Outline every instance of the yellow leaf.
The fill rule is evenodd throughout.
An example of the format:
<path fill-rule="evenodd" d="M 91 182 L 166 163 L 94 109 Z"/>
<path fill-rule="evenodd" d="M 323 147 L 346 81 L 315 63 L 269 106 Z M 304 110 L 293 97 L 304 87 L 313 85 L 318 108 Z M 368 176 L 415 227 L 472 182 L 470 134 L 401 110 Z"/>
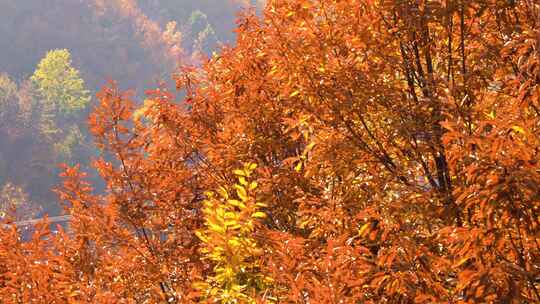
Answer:
<path fill-rule="evenodd" d="M 256 182 L 251 182 L 249 186 L 249 189 L 252 190 L 256 189 L 258 185 L 258 183 Z"/>
<path fill-rule="evenodd" d="M 234 174 L 240 176 L 246 176 L 246 175 L 243 170 L 237 169 L 233 171 Z"/>
<path fill-rule="evenodd" d="M 359 229 L 358 234 L 363 237 L 364 237 L 366 233 L 367 233 L 369 228 L 371 225 L 371 223 L 367 223 L 365 224 Z"/>
<path fill-rule="evenodd" d="M 294 97 L 298 95 L 299 95 L 300 92 L 297 90 L 293 91 L 290 95 L 290 97 Z"/>
<path fill-rule="evenodd" d="M 224 218 L 227 219 L 237 219 L 237 214 L 234 212 L 227 212 L 224 214 Z"/>
<path fill-rule="evenodd" d="M 512 129 L 513 130 L 518 133 L 525 134 L 525 130 L 519 126 L 513 126 Z"/>
<path fill-rule="evenodd" d="M 305 149 L 303 153 L 305 155 L 311 151 L 315 145 L 315 142 L 311 142 Z"/>
<path fill-rule="evenodd" d="M 302 162 L 298 162 L 299 163 L 295 166 L 294 170 L 297 172 L 300 172 L 302 168 Z"/>
<path fill-rule="evenodd" d="M 218 192 L 224 199 L 228 199 L 229 196 L 226 189 L 224 187 L 220 186 L 218 190 Z"/>
<path fill-rule="evenodd" d="M 241 245 L 239 241 L 235 239 L 230 239 L 229 241 L 228 239 L 228 244 L 232 247 L 237 247 Z"/>
<path fill-rule="evenodd" d="M 145 108 L 140 108 L 135 111 L 134 110 L 133 116 L 133 120 L 137 121 L 138 120 L 145 114 L 146 110 Z"/>
<path fill-rule="evenodd" d="M 468 261 L 469 259 L 469 257 L 465 257 L 465 258 L 460 259 L 456 265 L 454 266 L 457 267 L 458 267 L 462 265 Z"/>
<path fill-rule="evenodd" d="M 199 231 L 196 231 L 195 234 L 201 241 L 206 242 L 208 241 L 208 238 L 203 234 Z"/>
<path fill-rule="evenodd" d="M 247 201 L 247 193 L 244 187 L 241 186 L 236 184 L 235 187 L 237 191 L 236 191 L 239 198 L 243 201 Z"/>
<path fill-rule="evenodd" d="M 225 229 L 222 227 L 212 223 L 208 223 L 208 226 L 210 230 L 221 234 L 225 232 Z"/>
<path fill-rule="evenodd" d="M 233 199 L 229 200 L 228 201 L 230 205 L 240 208 L 241 209 L 247 208 L 246 207 L 246 205 L 244 203 L 237 200 L 231 200 Z"/>
<path fill-rule="evenodd" d="M 209 288 L 211 286 L 208 283 L 204 282 L 196 282 L 192 284 L 192 287 L 197 290 L 205 290 Z"/>
<path fill-rule="evenodd" d="M 233 230 L 241 227 L 236 220 L 227 220 L 229 221 L 225 221 L 225 223 L 224 223 L 227 228 L 228 231 Z"/>
<path fill-rule="evenodd" d="M 302 221 L 299 225 L 299 228 L 304 229 L 310 221 L 308 220 L 304 220 L 306 221 Z"/>
<path fill-rule="evenodd" d="M 271 70 L 268 74 L 270 76 L 274 75 L 276 72 L 277 74 L 278 68 L 277 66 L 273 66 Z"/>
<path fill-rule="evenodd" d="M 236 230 L 241 228 L 242 226 L 240 224 L 236 223 L 237 224 L 230 224 L 228 227 L 229 230 Z"/>
<path fill-rule="evenodd" d="M 266 214 L 262 212 L 258 211 L 260 212 L 257 212 L 253 213 L 251 217 L 254 218 L 265 218 L 266 216 Z"/>
<path fill-rule="evenodd" d="M 154 101 L 150 99 L 146 99 L 144 102 L 144 105 L 135 111 L 134 111 L 133 115 L 133 119 L 135 120 L 139 120 L 142 116 L 144 116 L 150 107 L 152 107 L 155 102 Z"/>

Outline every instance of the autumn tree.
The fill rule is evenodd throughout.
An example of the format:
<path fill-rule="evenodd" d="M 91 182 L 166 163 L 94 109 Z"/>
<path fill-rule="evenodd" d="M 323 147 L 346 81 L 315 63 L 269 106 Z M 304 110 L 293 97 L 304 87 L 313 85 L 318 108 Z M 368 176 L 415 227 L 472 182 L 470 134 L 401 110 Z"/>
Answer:
<path fill-rule="evenodd" d="M 71 301 L 196 302 L 226 299 L 222 303 L 268 302 L 299 303 L 532 303 L 540 301 L 539 125 L 540 69 L 538 52 L 540 7 L 535 1 L 275 1 L 269 1 L 261 18 L 247 11 L 237 28 L 237 43 L 214 57 L 201 68 L 184 68 L 174 77 L 184 96 L 181 103 L 164 87 L 149 92 L 143 107 L 136 108 L 130 94 L 119 91 L 115 84 L 104 88 L 89 124 L 99 147 L 116 160 L 99 159 L 94 163 L 107 184 L 107 194 L 96 196 L 78 168 L 66 168 L 64 186 L 59 192 L 73 218 L 71 238 L 52 238 L 59 249 L 45 252 L 37 238 L 18 256 L 1 247 L 11 266 L 43 259 L 43 253 L 66 271 L 48 265 L 33 271 L 38 279 L 57 272 L 65 274 L 55 286 L 69 286 Z M 20 297 L 28 293 L 24 286 L 34 286 L 41 294 L 43 287 L 26 276 L 17 281 L 21 268 L 2 270 L 1 295 Z M 10 229 L 3 229 L 1 236 L 10 247 L 21 248 Z M 258 164 L 253 173 L 234 171 L 248 163 Z M 261 220 L 255 226 L 246 225 L 247 215 Z M 263 202 L 254 213 L 243 209 L 257 202 Z M 251 283 L 266 276 L 264 289 Z M 254 194 L 245 190 L 254 184 Z"/>

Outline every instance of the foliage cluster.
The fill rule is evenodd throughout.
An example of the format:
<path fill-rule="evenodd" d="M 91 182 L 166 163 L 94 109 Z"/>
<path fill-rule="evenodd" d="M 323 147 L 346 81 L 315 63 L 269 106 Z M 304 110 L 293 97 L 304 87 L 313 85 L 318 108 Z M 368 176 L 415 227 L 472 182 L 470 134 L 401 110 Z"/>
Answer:
<path fill-rule="evenodd" d="M 205 298 L 211 303 L 219 302 L 224 303 L 256 303 L 252 295 L 257 295 L 261 290 L 266 291 L 271 279 L 263 274 L 259 265 L 263 261 L 257 261 L 264 253 L 252 236 L 255 230 L 257 219 L 265 218 L 266 214 L 258 209 L 268 206 L 261 202 L 257 202 L 253 194 L 257 187 L 257 182 L 249 180 L 257 165 L 248 163 L 243 168 L 233 171 L 239 180 L 234 186 L 233 196 L 224 186 L 218 189 L 219 198 L 212 192 L 205 193 L 208 199 L 203 202 L 204 207 L 202 211 L 205 219 L 205 227 L 196 233 L 202 243 L 201 254 L 214 264 L 213 275 L 208 276 L 204 282 L 198 282 L 193 285 L 201 291 Z"/>

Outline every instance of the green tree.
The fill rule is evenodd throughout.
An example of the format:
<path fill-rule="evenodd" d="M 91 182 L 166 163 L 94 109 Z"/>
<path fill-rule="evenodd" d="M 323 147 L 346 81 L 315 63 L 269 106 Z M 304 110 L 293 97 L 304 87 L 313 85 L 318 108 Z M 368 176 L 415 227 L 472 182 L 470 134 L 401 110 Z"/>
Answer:
<path fill-rule="evenodd" d="M 66 116 L 70 116 L 85 108 L 91 98 L 88 90 L 86 89 L 84 81 L 80 76 L 78 70 L 73 67 L 70 52 L 66 49 L 49 51 L 39 64 L 31 79 L 43 99 L 44 107 L 50 111 L 56 112 Z"/>

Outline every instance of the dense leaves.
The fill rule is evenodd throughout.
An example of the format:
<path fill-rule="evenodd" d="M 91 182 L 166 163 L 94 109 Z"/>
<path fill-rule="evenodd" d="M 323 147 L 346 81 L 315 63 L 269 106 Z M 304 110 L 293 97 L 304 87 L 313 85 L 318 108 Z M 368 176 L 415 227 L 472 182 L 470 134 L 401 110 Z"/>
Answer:
<path fill-rule="evenodd" d="M 234 184 L 234 191 L 230 191 L 223 187 L 218 190 L 219 198 L 212 192 L 207 193 L 208 199 L 204 203 L 205 229 L 196 233 L 203 243 L 201 251 L 204 257 L 214 263 L 214 274 L 208 277 L 205 282 L 198 282 L 193 285 L 199 289 L 206 300 L 211 303 L 219 302 L 224 303 L 244 302 L 249 303 L 256 303 L 250 294 L 265 293 L 264 299 L 270 299 L 267 285 L 273 280 L 263 274 L 259 265 L 263 262 L 260 258 L 263 254 L 262 250 L 257 244 L 252 235 L 255 230 L 258 219 L 266 218 L 266 214 L 258 210 L 268 205 L 256 201 L 254 194 L 258 183 L 250 181 L 252 172 L 257 165 L 246 163 L 243 169 L 238 169 L 234 172 L 238 179 L 238 183 Z"/>
<path fill-rule="evenodd" d="M 534 1 L 275 1 L 269 1 L 261 18 L 247 12 L 237 28 L 237 45 L 223 50 L 201 68 L 184 68 L 174 77 L 186 96 L 180 103 L 164 87 L 150 92 L 143 106 L 137 109 L 129 93 L 120 92 L 114 84 L 103 89 L 89 124 L 100 148 L 115 157 L 116 161 L 98 160 L 94 163 L 107 184 L 107 194 L 96 196 L 78 168 L 66 168 L 64 186 L 59 192 L 72 216 L 71 237 L 50 235 L 39 229 L 31 243 L 18 242 L 13 228 L 1 231 L 0 259 L 5 261 L 0 290 L 4 299 L 50 299 L 53 293 L 59 302 L 125 301 L 129 303 L 189 302 L 376 303 L 532 303 L 540 301 L 540 174 L 539 162 L 540 6 Z M 57 292 L 47 293 L 44 286 L 53 286 Z"/>

